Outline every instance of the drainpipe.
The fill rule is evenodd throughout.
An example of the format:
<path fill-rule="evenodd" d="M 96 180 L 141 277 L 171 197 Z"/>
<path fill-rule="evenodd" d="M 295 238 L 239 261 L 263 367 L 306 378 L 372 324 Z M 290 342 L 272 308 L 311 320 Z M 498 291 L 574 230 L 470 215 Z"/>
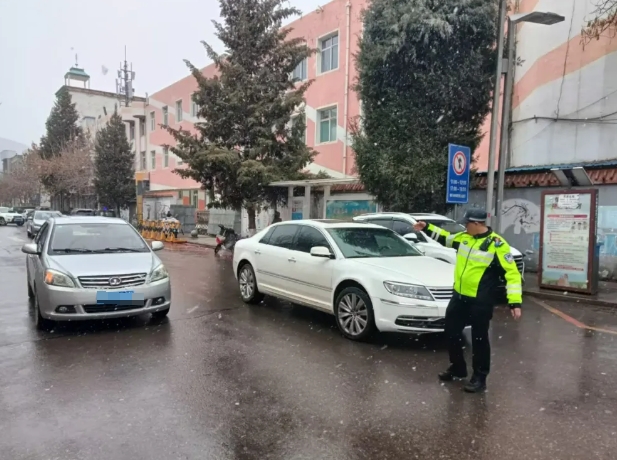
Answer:
<path fill-rule="evenodd" d="M 349 73 L 350 51 L 350 42 L 351 4 L 349 0 L 346 2 L 346 44 L 345 67 L 345 79 L 344 102 L 344 126 L 345 134 L 344 132 L 343 163 L 343 174 L 347 176 L 347 162 L 348 140 L 348 111 L 349 89 Z"/>

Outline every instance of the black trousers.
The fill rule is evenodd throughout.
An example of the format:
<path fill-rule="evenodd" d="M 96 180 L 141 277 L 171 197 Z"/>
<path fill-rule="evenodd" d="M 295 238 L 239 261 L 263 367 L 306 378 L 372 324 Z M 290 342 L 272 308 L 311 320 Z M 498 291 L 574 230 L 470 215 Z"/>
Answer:
<path fill-rule="evenodd" d="M 489 339 L 489 328 L 493 313 L 494 305 L 478 302 L 473 298 L 462 296 L 455 292 L 448 305 L 445 317 L 445 332 L 447 337 L 449 349 L 449 357 L 452 371 L 461 375 L 467 375 L 467 367 L 464 356 L 464 340 L 463 331 L 466 326 L 471 325 L 472 331 L 472 364 L 474 375 L 478 378 L 485 379 L 490 370 L 491 349 Z"/>

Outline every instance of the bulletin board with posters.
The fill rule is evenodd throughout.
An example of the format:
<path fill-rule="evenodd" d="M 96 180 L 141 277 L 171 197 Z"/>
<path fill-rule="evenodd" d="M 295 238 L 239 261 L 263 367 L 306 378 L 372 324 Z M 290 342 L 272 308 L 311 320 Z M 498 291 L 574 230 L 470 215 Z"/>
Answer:
<path fill-rule="evenodd" d="M 542 193 L 539 266 L 539 286 L 543 288 L 591 294 L 597 293 L 597 256 L 595 251 L 597 218 L 597 190 L 569 190 L 565 191 L 546 191 Z"/>

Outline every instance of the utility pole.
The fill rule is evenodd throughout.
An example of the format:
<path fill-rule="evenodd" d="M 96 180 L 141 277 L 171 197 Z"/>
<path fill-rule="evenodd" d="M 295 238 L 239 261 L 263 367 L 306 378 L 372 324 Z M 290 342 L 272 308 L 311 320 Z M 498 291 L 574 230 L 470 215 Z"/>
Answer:
<path fill-rule="evenodd" d="M 503 69 L 504 31 L 506 18 L 507 6 L 507 0 L 500 0 L 500 6 L 497 41 L 497 60 L 495 76 L 495 83 L 493 95 L 489 151 L 487 181 L 486 209 L 489 216 L 489 224 L 492 220 L 491 211 L 493 207 L 493 200 L 495 180 L 495 163 L 497 144 L 501 84 Z M 495 215 L 501 211 L 497 208 L 495 208 Z"/>
<path fill-rule="evenodd" d="M 133 82 L 135 78 L 135 73 L 132 69 L 132 62 L 129 70 L 129 65 L 126 59 L 126 45 L 125 47 L 125 57 L 124 61 L 120 63 L 120 68 L 118 71 L 118 77 L 116 80 L 116 93 L 121 105 L 124 103 L 125 107 L 129 107 L 132 100 L 133 100 L 134 94 Z"/>

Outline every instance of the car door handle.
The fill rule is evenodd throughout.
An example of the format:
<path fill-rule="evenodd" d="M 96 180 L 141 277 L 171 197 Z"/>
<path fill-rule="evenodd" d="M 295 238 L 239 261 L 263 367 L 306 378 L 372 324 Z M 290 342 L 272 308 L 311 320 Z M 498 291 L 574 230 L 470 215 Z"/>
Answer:
<path fill-rule="evenodd" d="M 296 261 L 296 259 L 292 257 L 293 258 L 288 258 L 288 261 L 291 262 L 295 263 Z"/>
<path fill-rule="evenodd" d="M 255 250 L 254 253 L 258 255 L 261 254 L 261 251 L 257 250 Z"/>

